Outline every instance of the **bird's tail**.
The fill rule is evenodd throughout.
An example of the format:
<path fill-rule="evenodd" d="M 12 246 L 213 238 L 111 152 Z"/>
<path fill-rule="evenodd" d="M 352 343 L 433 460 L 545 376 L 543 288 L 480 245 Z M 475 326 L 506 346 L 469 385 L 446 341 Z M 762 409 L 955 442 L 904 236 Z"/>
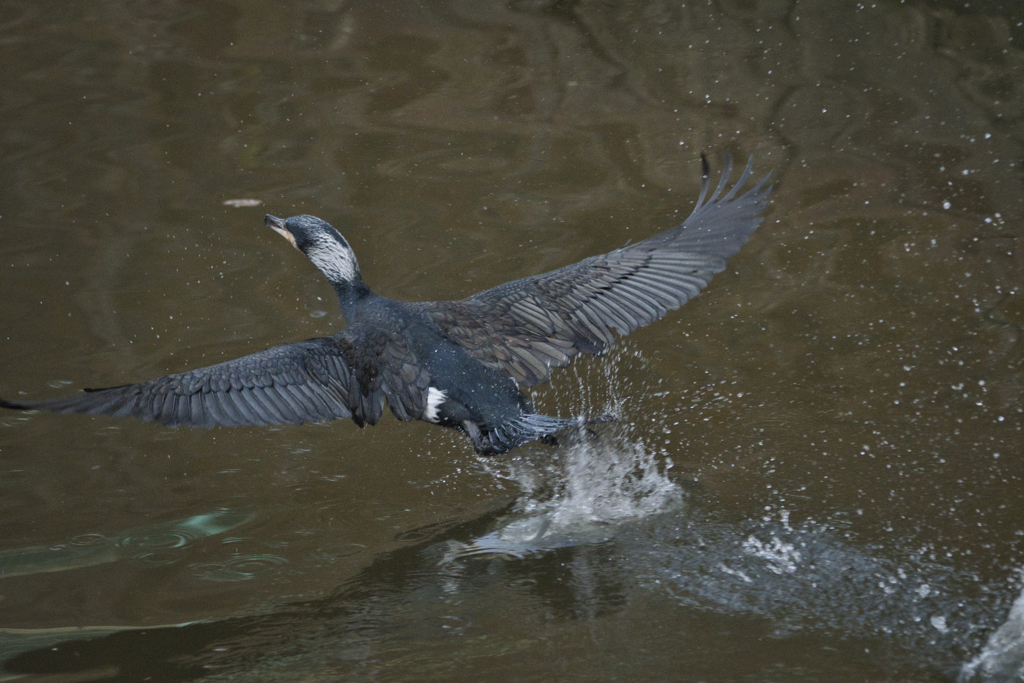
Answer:
<path fill-rule="evenodd" d="M 580 424 L 580 420 L 572 418 L 565 418 L 533 414 L 522 414 L 516 418 L 494 428 L 483 436 L 489 440 L 492 454 L 501 454 L 526 443 L 540 439 L 558 432 L 569 427 Z"/>

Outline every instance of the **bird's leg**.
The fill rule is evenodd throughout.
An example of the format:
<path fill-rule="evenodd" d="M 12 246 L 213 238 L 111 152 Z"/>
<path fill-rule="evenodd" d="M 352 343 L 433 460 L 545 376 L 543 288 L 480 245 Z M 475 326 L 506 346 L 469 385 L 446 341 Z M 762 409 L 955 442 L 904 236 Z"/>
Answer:
<path fill-rule="evenodd" d="M 480 455 L 495 455 L 496 451 L 491 443 L 489 439 L 484 438 L 478 426 L 470 420 L 462 420 L 462 428 L 470 439 L 475 452 Z"/>
<path fill-rule="evenodd" d="M 464 431 L 470 439 L 475 450 L 479 452 L 482 445 L 481 440 L 481 434 L 477 425 L 469 420 L 462 421 L 462 426 Z"/>

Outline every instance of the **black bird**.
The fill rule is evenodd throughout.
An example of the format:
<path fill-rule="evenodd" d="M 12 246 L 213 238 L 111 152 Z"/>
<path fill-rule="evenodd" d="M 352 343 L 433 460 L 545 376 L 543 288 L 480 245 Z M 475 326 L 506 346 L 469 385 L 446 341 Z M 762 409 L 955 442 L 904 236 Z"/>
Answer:
<path fill-rule="evenodd" d="M 200 427 L 317 422 L 349 417 L 361 427 L 379 421 L 385 402 L 400 421 L 421 420 L 465 432 L 478 454 L 502 454 L 524 443 L 548 437 L 578 421 L 536 414 L 531 401 L 519 388 L 549 381 L 553 367 L 565 367 L 578 352 L 601 356 L 614 343 L 613 329 L 623 336 L 666 315 L 700 292 L 758 227 L 770 188 L 767 177 L 742 196 L 735 196 L 752 172 L 752 157 L 736 185 L 723 196 L 733 162 L 728 159 L 717 188 L 705 204 L 710 184 L 707 163 L 703 158 L 703 183 L 695 209 L 682 224 L 643 241 L 546 273 L 506 283 L 459 301 L 409 303 L 378 296 L 363 282 L 355 256 L 345 237 L 325 221 L 305 214 L 284 220 L 267 214 L 265 222 L 305 255 L 332 283 L 348 326 L 333 335 L 279 346 L 223 363 L 141 383 L 100 389 L 40 402 L 0 401 L 0 406 L 13 409 L 41 409 L 61 413 L 105 414 Z"/>

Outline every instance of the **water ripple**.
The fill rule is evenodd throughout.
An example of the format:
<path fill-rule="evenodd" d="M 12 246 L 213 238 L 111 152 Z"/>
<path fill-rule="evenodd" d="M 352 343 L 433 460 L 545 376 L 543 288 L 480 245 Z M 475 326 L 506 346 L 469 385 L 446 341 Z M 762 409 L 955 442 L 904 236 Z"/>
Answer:
<path fill-rule="evenodd" d="M 287 563 L 286 559 L 279 556 L 267 554 L 239 556 L 224 562 L 196 564 L 191 567 L 194 576 L 200 579 L 221 582 L 230 582 L 251 580 L 262 574 L 275 570 L 278 566 Z"/>
<path fill-rule="evenodd" d="M 96 533 L 81 534 L 64 543 L 13 549 L 0 552 L 0 578 L 5 577 L 61 571 L 107 563 L 129 558 L 147 565 L 161 566 L 173 563 L 180 559 L 182 550 L 198 539 L 221 534 L 248 522 L 254 515 L 251 511 L 223 509 L 172 523 L 151 525 L 130 530 L 120 536 L 110 537 Z"/>

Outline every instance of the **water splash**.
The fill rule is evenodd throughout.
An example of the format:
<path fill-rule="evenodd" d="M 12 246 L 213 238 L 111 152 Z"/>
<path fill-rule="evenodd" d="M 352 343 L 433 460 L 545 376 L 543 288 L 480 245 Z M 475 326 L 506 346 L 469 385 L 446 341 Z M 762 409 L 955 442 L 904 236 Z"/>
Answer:
<path fill-rule="evenodd" d="M 957 679 L 958 683 L 967 683 L 971 681 L 1024 681 L 1024 589 L 1012 606 L 1005 622 L 991 634 L 981 652 L 972 660 L 963 666 Z M 1024 570 L 1018 573 L 1024 576 Z"/>
<path fill-rule="evenodd" d="M 681 503 L 682 497 L 680 488 L 667 477 L 672 464 L 667 458 L 663 459 L 639 442 L 631 442 L 614 435 L 610 438 L 584 441 L 568 449 L 563 456 L 561 485 L 550 502 L 557 519 L 566 522 L 577 520 L 612 522 L 645 517 Z"/>
<path fill-rule="evenodd" d="M 560 449 L 556 456 L 539 465 L 529 457 L 516 458 L 509 462 L 503 476 L 514 481 L 523 492 L 512 513 L 497 522 L 493 531 L 466 545 L 452 541 L 446 558 L 500 554 L 518 558 L 556 548 L 603 542 L 611 538 L 620 524 L 682 506 L 682 491 L 667 475 L 672 463 L 646 448 L 643 443 L 630 441 L 617 434 L 583 435 Z"/>
<path fill-rule="evenodd" d="M 983 582 L 978 575 L 941 564 L 928 550 L 908 543 L 891 548 L 848 543 L 832 526 L 807 520 L 791 525 L 788 515 L 738 522 L 727 520 L 728 514 L 691 507 L 684 521 L 670 515 L 654 518 L 617 537 L 614 564 L 648 588 L 685 607 L 734 615 L 755 615 L 769 620 L 776 638 L 810 632 L 837 633 L 849 638 L 883 638 L 892 648 L 891 656 L 956 677 L 965 653 L 982 651 L 983 636 L 1012 611 L 1003 628 L 991 637 L 980 656 L 965 668 L 960 680 L 1021 680 L 1006 674 L 1018 671 L 1024 658 L 1024 598 L 1009 611 L 1004 584 Z"/>
<path fill-rule="evenodd" d="M 608 541 L 622 524 L 682 506 L 682 489 L 667 476 L 673 465 L 665 453 L 648 445 L 626 410 L 629 399 L 623 392 L 645 391 L 658 382 L 623 380 L 623 374 L 646 375 L 649 370 L 641 353 L 622 344 L 608 357 L 590 362 L 580 358 L 567 373 L 568 388 L 557 384 L 548 395 L 540 396 L 555 405 L 572 405 L 572 414 L 587 420 L 607 415 L 615 419 L 558 434 L 559 446 L 553 451 L 541 445 L 505 460 L 481 459 L 481 465 L 495 476 L 512 481 L 523 492 L 511 513 L 496 522 L 492 531 L 467 544 L 451 541 L 445 561 L 461 557 L 497 554 L 520 558 L 552 549 Z"/>

